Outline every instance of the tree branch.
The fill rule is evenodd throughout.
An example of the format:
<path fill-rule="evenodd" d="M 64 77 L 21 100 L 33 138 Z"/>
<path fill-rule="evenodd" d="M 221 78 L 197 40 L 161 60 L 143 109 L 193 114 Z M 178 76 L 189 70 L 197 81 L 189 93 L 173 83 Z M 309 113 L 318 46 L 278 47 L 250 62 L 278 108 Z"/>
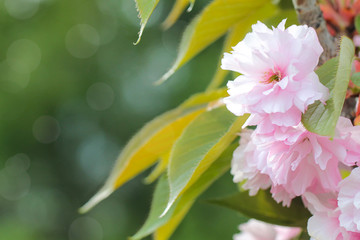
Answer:
<path fill-rule="evenodd" d="M 293 0 L 293 4 L 297 13 L 298 19 L 301 24 L 305 24 L 315 29 L 317 33 L 320 43 L 324 49 L 324 51 L 320 57 L 319 64 L 320 66 L 329 59 L 337 55 L 336 51 L 337 47 L 336 39 L 329 34 L 331 33 L 328 32 L 325 20 L 324 20 L 322 12 L 316 0 Z"/>
<path fill-rule="evenodd" d="M 326 22 L 323 17 L 322 12 L 316 0 L 292 0 L 294 6 L 297 13 L 298 19 L 301 24 L 305 24 L 312 27 L 316 30 L 320 43 L 324 49 L 324 51 L 320 57 L 319 61 L 319 65 L 321 65 L 329 59 L 337 55 L 337 46 L 338 44 L 335 38 L 331 36 L 327 29 Z M 355 98 L 352 97 L 345 100 L 341 115 L 350 119 L 353 120 L 355 115 L 355 109 L 356 103 Z"/>

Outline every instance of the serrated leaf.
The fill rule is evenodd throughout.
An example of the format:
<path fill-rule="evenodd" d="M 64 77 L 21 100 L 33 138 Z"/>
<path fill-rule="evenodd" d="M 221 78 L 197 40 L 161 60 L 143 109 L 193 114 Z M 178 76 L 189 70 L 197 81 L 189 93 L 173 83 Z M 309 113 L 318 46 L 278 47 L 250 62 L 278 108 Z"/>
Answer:
<path fill-rule="evenodd" d="M 114 190 L 146 169 L 156 162 L 158 158 L 169 152 L 176 139 L 179 137 L 185 127 L 202 112 L 206 110 L 208 102 L 218 99 L 222 96 L 222 91 L 218 90 L 212 92 L 196 94 L 177 108 L 161 115 L 148 123 L 130 140 L 121 153 L 115 164 L 111 173 L 104 185 L 95 196 L 94 196 L 78 211 L 85 212 L 110 195 Z"/>
<path fill-rule="evenodd" d="M 229 146 L 213 164 L 202 175 L 191 188 L 190 188 L 181 196 L 167 213 L 166 215 L 160 218 L 160 216 L 166 206 L 169 195 L 169 187 L 167 178 L 165 177 L 160 178 L 155 191 L 149 215 L 145 223 L 141 228 L 131 239 L 141 239 L 154 232 L 154 240 L 166 240 L 168 239 L 185 216 L 195 201 L 207 188 L 230 168 L 230 164 L 233 152 L 238 145 L 237 143 L 236 143 Z"/>
<path fill-rule="evenodd" d="M 330 97 L 325 105 L 318 101 L 308 107 L 307 111 L 302 115 L 302 122 L 306 129 L 317 134 L 325 136 L 334 136 L 335 132 L 335 128 L 342 109 L 350 77 L 353 58 L 355 53 L 354 46 L 351 40 L 346 37 L 342 37 L 340 47 L 339 57 L 330 60 L 321 66 L 316 72 L 318 74 L 320 82 L 330 89 Z"/>
<path fill-rule="evenodd" d="M 147 23 L 153 11 L 157 5 L 159 1 L 160 0 L 135 0 L 138 13 L 139 13 L 139 18 L 141 19 L 140 26 L 141 24 L 139 34 L 137 41 L 134 43 L 135 45 L 139 43 L 141 39 L 142 34 Z"/>
<path fill-rule="evenodd" d="M 276 202 L 272 197 L 269 191 L 260 190 L 256 196 L 249 196 L 248 191 L 244 192 L 240 192 L 235 194 L 231 196 L 220 199 L 210 200 L 209 203 L 215 204 L 235 210 L 248 217 L 257 219 L 266 222 L 273 224 L 280 225 L 296 227 L 301 227 L 306 228 L 308 218 L 312 216 L 309 211 L 305 208 L 302 202 L 301 198 L 297 198 L 293 199 L 290 207 L 284 207 Z"/>
<path fill-rule="evenodd" d="M 360 33 L 360 15 L 357 15 L 355 18 L 354 22 L 355 26 L 357 32 Z"/>
<path fill-rule="evenodd" d="M 189 24 L 184 33 L 180 43 L 179 52 L 175 62 L 170 69 L 157 83 L 159 84 L 165 81 L 180 67 L 224 34 L 233 26 L 243 20 L 255 15 L 261 17 L 257 12 L 263 12 L 273 13 L 277 8 L 272 4 L 270 0 L 214 0 Z"/>
<path fill-rule="evenodd" d="M 212 90 L 217 88 L 223 83 L 224 79 L 228 72 L 228 71 L 221 69 L 221 61 L 224 52 L 230 52 L 235 45 L 241 41 L 250 30 L 252 25 L 259 21 L 263 21 L 273 15 L 275 11 L 270 11 L 266 8 L 260 8 L 258 13 L 251 15 L 244 19 L 239 21 L 236 25 L 232 27 L 228 33 L 224 43 L 223 49 L 222 49 L 220 58 L 216 72 L 213 78 L 207 88 L 207 90 Z"/>
<path fill-rule="evenodd" d="M 352 73 L 351 80 L 356 86 L 360 86 L 360 72 L 355 72 L 353 75 Z"/>
<path fill-rule="evenodd" d="M 170 190 L 170 195 L 167 208 L 164 213 L 168 210 L 178 197 L 184 193 L 201 175 L 220 155 L 230 144 L 234 140 L 249 115 L 237 117 L 227 110 L 225 106 L 223 106 L 200 114 L 184 131 L 174 145 L 171 151 L 168 171 Z"/>
<path fill-rule="evenodd" d="M 166 19 L 163 23 L 162 25 L 164 29 L 167 29 L 171 27 L 176 21 L 187 6 L 189 6 L 188 11 L 191 11 L 192 7 L 194 4 L 195 0 L 176 0 L 175 3 Z"/>

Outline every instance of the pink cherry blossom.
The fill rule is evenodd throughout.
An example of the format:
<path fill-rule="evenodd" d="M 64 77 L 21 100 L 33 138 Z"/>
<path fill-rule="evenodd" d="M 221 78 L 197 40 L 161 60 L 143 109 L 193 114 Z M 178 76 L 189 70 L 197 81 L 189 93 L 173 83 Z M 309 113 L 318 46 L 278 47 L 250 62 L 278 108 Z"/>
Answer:
<path fill-rule="evenodd" d="M 360 239 L 360 233 L 358 232 L 349 231 L 342 226 L 341 225 L 339 219 L 341 212 L 337 204 L 337 192 L 331 192 L 319 194 L 314 194 L 309 192 L 305 192 L 302 197 L 305 205 L 313 215 L 308 221 L 308 232 L 312 239 L 321 240 L 356 240 Z"/>
<path fill-rule="evenodd" d="M 293 227 L 287 227 L 275 225 L 252 219 L 251 218 L 248 222 L 240 225 L 239 229 L 241 233 L 234 235 L 234 240 L 290 240 L 295 237 L 301 233 L 301 228 Z"/>
<path fill-rule="evenodd" d="M 270 29 L 260 22 L 252 26 L 253 32 L 247 34 L 243 41 L 242 41 L 235 46 L 231 54 L 225 53 L 222 63 L 222 68 L 228 70 L 236 71 L 242 74 L 233 81 L 228 82 L 228 88 L 229 97 L 225 98 L 224 101 L 228 109 L 236 115 L 242 115 L 246 113 L 256 114 L 258 119 L 268 117 L 272 124 L 280 126 L 295 126 L 300 122 L 302 113 L 304 113 L 308 106 L 318 100 L 325 102 L 329 96 L 329 92 L 327 88 L 319 82 L 318 76 L 315 74 L 314 70 L 318 63 L 319 57 L 323 50 L 318 40 L 315 30 L 304 25 L 300 26 L 293 25 L 285 30 L 285 19 L 276 28 Z"/>
<path fill-rule="evenodd" d="M 338 203 L 340 210 L 340 214 L 339 218 L 341 226 L 345 228 L 346 230 L 356 232 L 360 232 L 360 168 L 355 168 L 357 169 L 353 169 L 350 175 L 340 182 L 339 187 Z"/>
<path fill-rule="evenodd" d="M 239 147 L 233 152 L 233 156 L 231 170 L 231 174 L 234 176 L 233 179 L 234 182 L 240 182 L 246 179 L 246 183 L 244 183 L 242 187 L 245 189 L 249 189 L 249 195 L 253 196 L 261 189 L 268 189 L 271 185 L 271 180 L 268 175 L 259 173 L 260 171 L 257 166 L 257 161 L 246 161 L 251 154 L 255 152 L 256 147 L 251 140 L 251 137 L 253 132 L 252 130 L 244 129 L 241 134 L 240 143 Z"/>
<path fill-rule="evenodd" d="M 338 122 L 337 127 L 337 133 L 332 141 L 329 137 L 322 136 L 309 132 L 300 124 L 295 127 L 277 127 L 274 131 L 267 134 L 259 134 L 257 128 L 250 136 L 245 136 L 243 140 L 249 139 L 248 144 L 241 143 L 238 149 L 234 152 L 231 172 L 234 176 L 234 182 L 248 181 L 243 186 L 243 188 L 250 190 L 250 195 L 255 195 L 259 189 L 265 189 L 271 185 L 271 191 L 275 200 L 289 206 L 293 198 L 307 192 L 319 193 L 337 191 L 337 186 L 341 179 L 339 168 L 339 163 L 349 166 L 354 165 L 360 157 L 360 145 L 355 138 L 360 130 L 360 127 L 352 127 L 350 120 L 341 117 Z"/>
<path fill-rule="evenodd" d="M 308 232 L 311 237 L 317 240 L 336 240 L 349 239 L 349 237 L 346 230 L 339 225 L 339 210 L 337 209 L 336 198 L 336 193 L 332 193 L 314 194 L 309 192 L 305 192 L 302 197 L 305 205 L 313 215 L 308 221 Z"/>

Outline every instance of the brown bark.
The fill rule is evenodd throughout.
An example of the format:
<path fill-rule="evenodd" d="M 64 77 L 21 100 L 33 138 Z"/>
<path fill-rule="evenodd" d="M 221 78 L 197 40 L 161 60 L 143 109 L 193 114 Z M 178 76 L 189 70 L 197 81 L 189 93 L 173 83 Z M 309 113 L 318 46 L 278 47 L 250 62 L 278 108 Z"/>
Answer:
<path fill-rule="evenodd" d="M 326 23 L 323 17 L 322 11 L 320 9 L 319 5 L 316 0 L 293 0 L 294 7 L 297 13 L 298 19 L 301 24 L 305 24 L 315 29 L 317 33 L 320 43 L 324 49 L 324 51 L 320 57 L 319 64 L 320 66 L 329 59 L 337 55 L 337 46 L 336 39 L 330 35 L 327 29 Z"/>
<path fill-rule="evenodd" d="M 337 39 L 330 35 L 327 29 L 326 23 L 321 10 L 317 1 L 318 0 L 292 0 L 294 6 L 297 13 L 298 19 L 301 24 L 305 24 L 312 27 L 316 30 L 320 43 L 324 49 L 324 51 L 320 57 L 319 62 L 319 66 L 331 58 L 337 56 L 337 47 L 338 43 Z M 345 100 L 341 115 L 350 119 L 353 120 L 355 115 L 355 110 L 356 102 L 354 98 L 349 98 Z"/>

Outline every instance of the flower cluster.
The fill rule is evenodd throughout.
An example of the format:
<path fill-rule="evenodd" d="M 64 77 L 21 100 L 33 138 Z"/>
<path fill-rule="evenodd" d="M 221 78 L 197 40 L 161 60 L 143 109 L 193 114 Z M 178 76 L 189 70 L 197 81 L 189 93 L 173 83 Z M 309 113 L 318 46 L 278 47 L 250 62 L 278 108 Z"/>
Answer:
<path fill-rule="evenodd" d="M 354 127 L 349 119 L 340 117 L 336 127 L 336 134 L 332 139 L 312 133 L 305 129 L 301 122 L 301 116 L 307 110 L 308 106 L 318 100 L 325 104 L 329 96 L 329 90 L 321 84 L 317 75 L 314 71 L 323 50 L 318 40 L 315 30 L 306 26 L 291 26 L 285 30 L 285 19 L 276 28 L 270 29 L 260 22 L 254 25 L 251 33 L 247 34 L 243 41 L 237 44 L 231 54 L 226 53 L 222 61 L 222 68 L 242 74 L 233 81 L 229 81 L 228 88 L 229 97 L 224 99 L 227 108 L 236 115 L 251 114 L 244 126 L 257 125 L 255 130 L 244 129 L 241 135 L 240 146 L 234 151 L 231 171 L 235 182 L 247 181 L 241 186 L 249 191 L 249 195 L 255 195 L 259 189 L 270 188 L 273 198 L 285 206 L 290 206 L 292 198 L 300 196 L 313 215 L 308 221 L 308 230 L 311 236 L 320 240 L 360 239 L 360 170 L 355 169 L 348 178 L 342 180 L 340 169 L 355 167 L 360 157 L 360 127 Z"/>
<path fill-rule="evenodd" d="M 268 29 L 265 25 L 259 22 L 253 26 L 253 32 L 247 34 L 243 41 L 236 45 L 232 54 L 225 53 L 222 63 L 222 68 L 228 70 L 236 71 L 242 74 L 233 81 L 228 82 L 228 92 L 230 96 L 224 100 L 229 110 L 239 116 L 245 113 L 253 113 L 247 124 L 255 125 L 264 122 L 268 122 L 278 126 L 294 126 L 300 123 L 302 113 L 304 113 L 308 106 L 318 100 L 325 102 L 329 95 L 328 89 L 320 83 L 318 77 L 314 71 L 323 50 L 317 38 L 315 30 L 306 26 L 291 26 L 285 30 L 285 19 L 273 30 Z"/>

